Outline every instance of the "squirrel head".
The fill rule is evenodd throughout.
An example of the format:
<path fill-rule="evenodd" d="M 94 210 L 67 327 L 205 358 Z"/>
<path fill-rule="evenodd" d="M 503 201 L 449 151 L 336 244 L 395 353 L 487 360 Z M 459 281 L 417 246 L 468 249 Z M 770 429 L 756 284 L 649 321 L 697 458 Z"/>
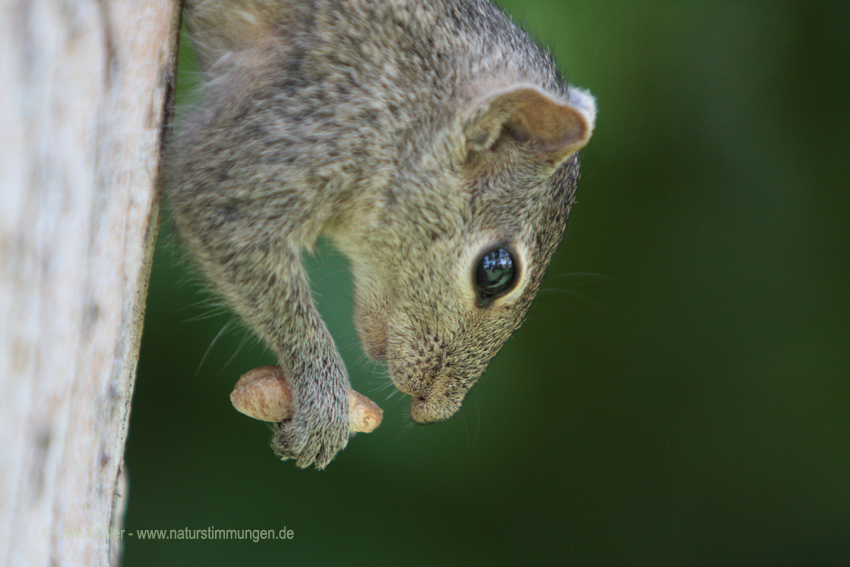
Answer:
<path fill-rule="evenodd" d="M 454 414 L 504 342 L 520 326 L 560 240 L 568 218 L 579 173 L 577 151 L 587 143 L 595 123 L 595 103 L 589 93 L 571 88 L 554 96 L 533 85 L 523 84 L 487 89 L 470 97 L 461 108 L 424 135 L 428 145 L 413 144 L 406 162 L 388 182 L 380 204 L 355 237 L 338 243 L 352 259 L 356 290 L 355 319 L 366 352 L 374 359 L 387 362 L 392 382 L 399 390 L 412 396 L 411 416 L 418 423 L 440 422 Z"/>

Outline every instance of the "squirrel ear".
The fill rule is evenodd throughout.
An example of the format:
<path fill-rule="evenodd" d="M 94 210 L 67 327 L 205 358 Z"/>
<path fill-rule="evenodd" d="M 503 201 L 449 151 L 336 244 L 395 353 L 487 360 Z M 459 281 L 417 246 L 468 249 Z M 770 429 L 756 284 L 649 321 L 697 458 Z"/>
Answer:
<path fill-rule="evenodd" d="M 544 159 L 558 165 L 584 146 L 588 142 L 594 127 L 596 111 L 595 100 L 589 92 L 569 87 L 567 100 L 557 100 L 533 85 L 519 85 L 496 91 L 486 98 L 468 123 L 466 130 L 469 149 L 473 151 L 491 150 L 499 138 L 506 134 L 520 142 L 530 142 L 538 149 Z"/>

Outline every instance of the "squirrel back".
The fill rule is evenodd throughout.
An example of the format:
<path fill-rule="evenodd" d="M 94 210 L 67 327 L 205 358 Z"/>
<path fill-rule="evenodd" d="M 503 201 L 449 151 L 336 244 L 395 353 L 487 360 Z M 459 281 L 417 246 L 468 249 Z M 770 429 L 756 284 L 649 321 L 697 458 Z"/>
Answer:
<path fill-rule="evenodd" d="M 300 256 L 323 234 L 351 260 L 355 284 L 355 321 L 365 349 L 375 359 L 387 362 L 394 385 L 412 396 L 411 416 L 422 424 L 451 417 L 502 344 L 521 323 L 562 235 L 572 204 L 579 171 L 577 151 L 587 143 L 595 122 L 595 102 L 588 93 L 565 85 L 553 61 L 500 11 L 484 0 L 190 0 L 187 6 L 189 28 L 206 77 L 203 99 L 183 122 L 173 143 L 169 190 L 177 231 L 201 267 L 232 305 L 276 352 L 285 371 L 294 378 L 301 406 L 292 422 L 279 425 L 274 444 L 279 454 L 323 467 L 348 437 L 339 415 L 347 379 L 343 363 L 313 304 Z"/>

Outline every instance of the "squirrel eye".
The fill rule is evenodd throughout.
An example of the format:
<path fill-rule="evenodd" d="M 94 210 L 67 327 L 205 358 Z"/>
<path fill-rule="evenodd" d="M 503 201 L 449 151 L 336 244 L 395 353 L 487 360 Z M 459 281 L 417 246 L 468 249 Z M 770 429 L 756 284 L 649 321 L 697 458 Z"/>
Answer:
<path fill-rule="evenodd" d="M 482 299 L 489 299 L 505 291 L 511 287 L 515 279 L 515 261 L 511 252 L 503 248 L 497 248 L 491 250 L 483 255 L 478 262 L 475 281 L 478 292 Z"/>

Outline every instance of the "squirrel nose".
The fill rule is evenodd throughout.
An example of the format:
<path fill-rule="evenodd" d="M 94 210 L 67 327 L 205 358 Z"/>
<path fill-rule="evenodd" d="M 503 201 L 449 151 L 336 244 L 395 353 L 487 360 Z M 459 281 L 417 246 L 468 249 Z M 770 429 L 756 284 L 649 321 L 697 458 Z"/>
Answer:
<path fill-rule="evenodd" d="M 414 396 L 411 402 L 410 413 L 413 420 L 420 424 L 429 424 L 443 421 L 451 417 L 461 407 L 461 401 L 449 399 L 441 396 L 432 396 L 428 397 Z"/>

